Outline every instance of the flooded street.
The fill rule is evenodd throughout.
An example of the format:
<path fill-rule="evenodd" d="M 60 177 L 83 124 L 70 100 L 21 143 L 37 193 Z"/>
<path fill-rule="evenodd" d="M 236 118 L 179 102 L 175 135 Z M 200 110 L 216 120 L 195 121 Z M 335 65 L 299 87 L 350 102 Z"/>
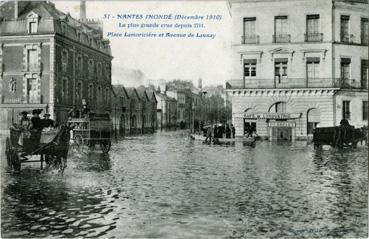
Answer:
<path fill-rule="evenodd" d="M 265 141 L 257 141 L 255 147 L 239 144 L 224 146 L 203 145 L 200 141 L 191 141 L 186 131 L 176 131 L 133 137 L 114 143 L 108 156 L 101 154 L 98 149 L 93 152 L 75 152 L 68 160 L 68 165 L 63 176 L 48 170 L 39 171 L 39 164 L 23 164 L 21 173 L 8 172 L 2 151 L 2 198 L 1 225 L 3 238 L 32 237 L 91 237 L 102 236 L 106 238 L 190 238 L 309 237 L 367 237 L 368 177 L 367 148 L 341 151 L 331 149 L 315 150 L 305 142 L 287 143 L 272 143 Z"/>

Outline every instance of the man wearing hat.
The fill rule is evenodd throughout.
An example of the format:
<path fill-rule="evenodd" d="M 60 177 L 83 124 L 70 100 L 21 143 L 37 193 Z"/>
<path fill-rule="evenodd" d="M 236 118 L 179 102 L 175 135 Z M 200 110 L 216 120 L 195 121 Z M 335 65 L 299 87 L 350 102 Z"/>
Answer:
<path fill-rule="evenodd" d="M 43 127 L 43 123 L 39 116 L 42 111 L 42 109 L 34 109 L 32 112 L 33 115 L 31 119 L 32 126 L 31 129 L 40 130 L 42 130 Z"/>
<path fill-rule="evenodd" d="M 55 126 L 55 124 L 54 120 L 50 119 L 50 115 L 49 113 L 45 113 L 44 116 L 44 118 L 42 120 L 42 124 L 44 128 L 53 127 Z"/>

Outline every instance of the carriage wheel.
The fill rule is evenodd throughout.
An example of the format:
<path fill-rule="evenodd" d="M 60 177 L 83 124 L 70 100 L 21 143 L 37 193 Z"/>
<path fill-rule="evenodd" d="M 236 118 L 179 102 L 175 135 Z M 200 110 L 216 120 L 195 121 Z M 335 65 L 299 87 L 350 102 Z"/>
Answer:
<path fill-rule="evenodd" d="M 100 146 L 103 153 L 108 153 L 111 147 L 111 141 L 109 140 L 102 140 L 104 141 L 100 141 Z"/>

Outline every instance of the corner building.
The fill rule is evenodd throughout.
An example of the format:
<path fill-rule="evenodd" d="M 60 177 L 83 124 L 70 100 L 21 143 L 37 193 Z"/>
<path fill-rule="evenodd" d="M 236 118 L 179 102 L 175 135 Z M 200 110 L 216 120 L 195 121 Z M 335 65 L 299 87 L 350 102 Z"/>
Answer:
<path fill-rule="evenodd" d="M 77 20 L 55 8 L 54 4 L 44 1 L 11 1 L 0 4 L 0 130 L 7 130 L 11 124 L 18 121 L 19 113 L 37 108 L 44 109 L 43 113 L 49 112 L 52 118 L 59 122 L 64 122 L 67 118 L 68 111 L 74 106 L 81 109 L 83 99 L 87 102 L 89 109 L 99 113 L 110 113 L 111 109 L 110 99 L 111 89 L 111 63 L 112 59 L 109 40 L 103 39 L 102 23 L 84 18 Z"/>
<path fill-rule="evenodd" d="M 248 128 L 252 128 L 260 136 L 273 140 L 286 140 L 305 139 L 312 135 L 314 128 L 339 125 L 341 119 L 346 119 L 357 128 L 368 125 L 368 0 L 357 1 L 321 0 L 294 0 L 266 1 L 244 0 L 230 2 L 233 28 L 232 57 L 233 72 L 232 77 L 227 84 L 227 91 L 232 99 L 232 120 L 236 130 L 236 135 L 243 136 Z"/>

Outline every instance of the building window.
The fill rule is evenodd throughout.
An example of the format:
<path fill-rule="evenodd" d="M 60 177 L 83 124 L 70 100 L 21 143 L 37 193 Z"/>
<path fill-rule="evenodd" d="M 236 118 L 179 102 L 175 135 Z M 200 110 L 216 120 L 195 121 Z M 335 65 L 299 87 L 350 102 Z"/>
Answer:
<path fill-rule="evenodd" d="M 28 28 L 28 32 L 31 33 L 37 33 L 37 22 L 29 22 L 28 25 L 29 23 Z"/>
<path fill-rule="evenodd" d="M 26 95 L 28 104 L 29 103 L 39 103 L 38 100 L 38 95 L 39 91 L 37 83 L 37 79 L 35 78 L 28 78 L 27 81 L 27 88 Z"/>
<path fill-rule="evenodd" d="M 9 83 L 9 92 L 14 93 L 16 92 L 16 79 L 12 78 Z"/>
<path fill-rule="evenodd" d="M 350 110 L 350 101 L 343 101 L 342 104 L 342 109 L 343 107 L 342 111 L 343 115 L 342 113 L 342 118 L 345 119 L 350 120 L 351 113 Z"/>
<path fill-rule="evenodd" d="M 349 58 L 342 58 L 341 61 L 341 86 L 345 88 L 350 87 L 350 78 L 351 59 Z"/>
<path fill-rule="evenodd" d="M 368 60 L 361 60 L 361 87 L 364 89 L 368 89 Z"/>
<path fill-rule="evenodd" d="M 275 19 L 274 31 L 275 33 L 273 41 L 275 43 L 285 43 L 290 42 L 290 36 L 288 33 L 288 17 L 286 16 L 276 16 Z"/>
<path fill-rule="evenodd" d="M 67 103 L 68 99 L 68 85 L 67 78 L 63 78 L 62 81 L 61 88 L 62 100 L 61 98 L 62 102 Z"/>
<path fill-rule="evenodd" d="M 341 42 L 349 43 L 350 39 L 350 33 L 349 29 L 350 17 L 348 16 L 343 16 L 345 15 L 341 16 L 341 27 L 340 31 L 341 37 Z"/>
<path fill-rule="evenodd" d="M 244 77 L 256 77 L 256 62 L 258 62 L 254 59 L 248 59 L 244 61 Z"/>
<path fill-rule="evenodd" d="M 98 76 L 102 76 L 102 64 L 99 62 L 97 65 L 97 72 Z"/>
<path fill-rule="evenodd" d="M 107 104 L 108 106 L 109 100 L 109 90 L 107 87 L 105 90 L 105 104 Z"/>
<path fill-rule="evenodd" d="M 368 40 L 368 30 L 369 32 L 368 26 L 369 28 L 368 23 L 368 18 L 362 18 L 361 21 L 361 44 L 363 45 L 367 45 L 369 41 Z"/>
<path fill-rule="evenodd" d="M 65 23 L 61 23 L 62 33 L 64 35 L 66 35 L 67 31 L 66 28 L 67 28 Z"/>
<path fill-rule="evenodd" d="M 307 111 L 307 133 L 308 135 L 312 135 L 315 129 L 320 122 L 320 112 L 319 110 L 315 108 L 312 108 Z"/>
<path fill-rule="evenodd" d="M 94 97 L 93 92 L 93 84 L 89 84 L 88 92 L 88 96 L 89 102 L 92 102 Z"/>
<path fill-rule="evenodd" d="M 83 69 L 83 61 L 82 56 L 78 56 L 77 59 L 77 69 L 79 73 L 82 73 Z"/>
<path fill-rule="evenodd" d="M 82 103 L 83 93 L 83 85 L 81 81 L 80 80 L 77 84 L 76 93 L 77 104 Z"/>
<path fill-rule="evenodd" d="M 89 60 L 88 65 L 88 70 L 90 75 L 93 75 L 94 73 L 94 64 L 93 60 Z"/>
<path fill-rule="evenodd" d="M 63 50 L 62 53 L 61 62 L 62 60 L 62 71 L 65 72 L 67 71 L 68 59 L 68 52 L 67 50 Z"/>
<path fill-rule="evenodd" d="M 362 110 L 363 114 L 363 120 L 368 120 L 368 101 L 363 101 L 363 106 Z"/>
<path fill-rule="evenodd" d="M 318 42 L 322 41 L 322 35 L 320 32 L 320 25 L 319 20 L 320 22 L 320 16 L 318 15 L 307 15 L 306 24 L 306 32 L 305 41 L 310 42 Z"/>
<path fill-rule="evenodd" d="M 307 78 L 309 83 L 314 83 L 314 80 L 319 78 L 320 60 L 318 57 L 310 57 L 312 58 L 307 58 Z"/>
<path fill-rule="evenodd" d="M 243 25 L 244 29 L 242 42 L 243 44 L 248 43 L 258 43 L 258 39 L 257 38 L 255 29 L 256 23 L 256 18 L 254 17 L 250 18 L 244 18 L 243 21 Z"/>
<path fill-rule="evenodd" d="M 275 60 L 275 81 L 277 84 L 282 83 L 283 83 L 283 80 L 287 78 L 287 71 L 288 59 L 286 58 L 278 58 L 276 59 Z"/>
<path fill-rule="evenodd" d="M 37 70 L 38 68 L 38 57 L 37 50 L 35 49 L 28 49 L 27 52 L 28 71 L 30 71 Z"/>

